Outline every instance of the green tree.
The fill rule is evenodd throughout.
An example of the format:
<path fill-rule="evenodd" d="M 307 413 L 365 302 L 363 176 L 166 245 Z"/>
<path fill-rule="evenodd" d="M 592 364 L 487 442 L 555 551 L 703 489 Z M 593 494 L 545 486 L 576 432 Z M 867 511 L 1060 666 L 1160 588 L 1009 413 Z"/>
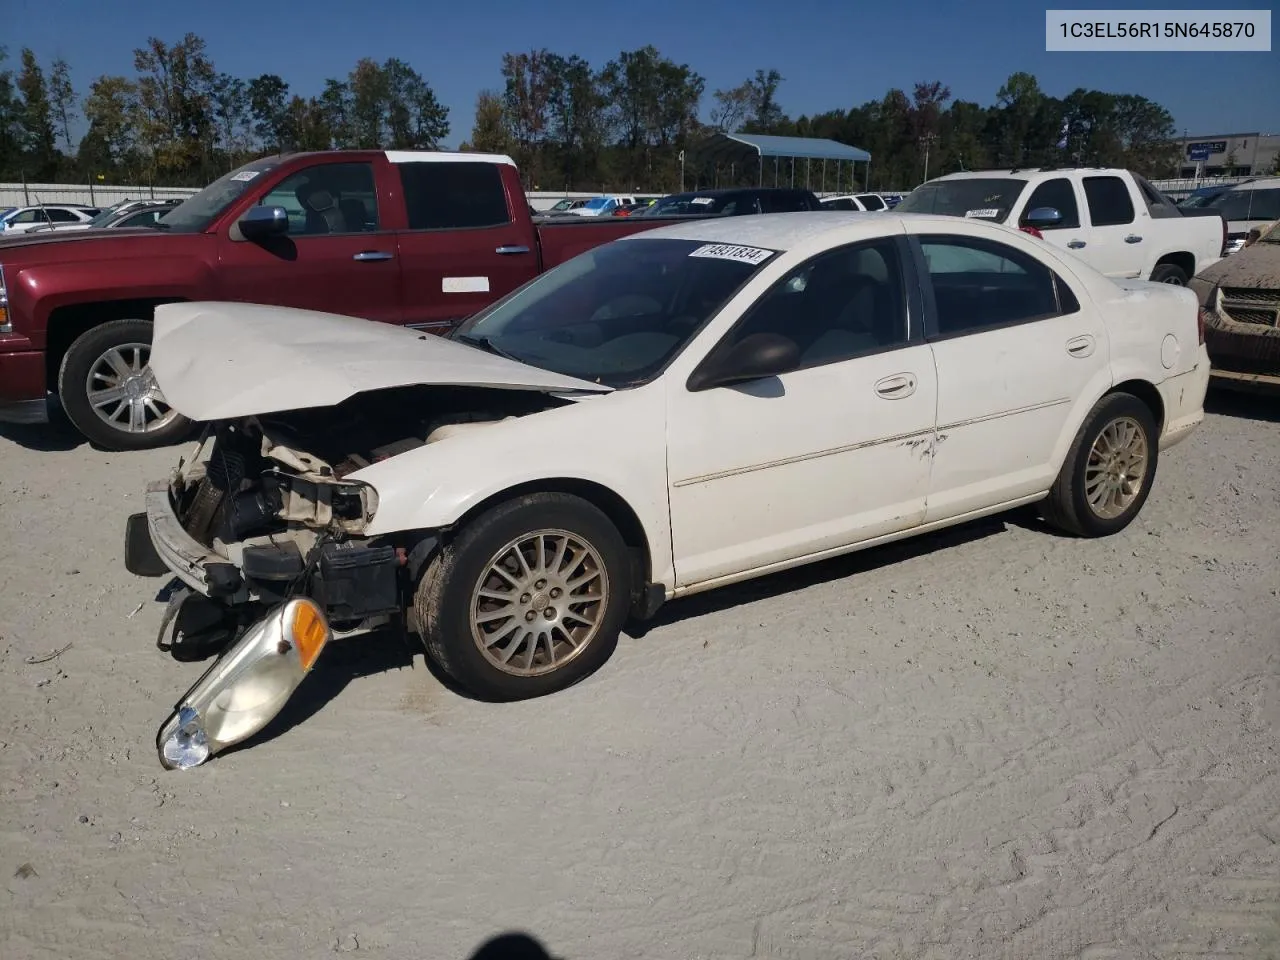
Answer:
<path fill-rule="evenodd" d="M 86 174 L 94 174 L 120 171 L 134 159 L 137 142 L 138 114 L 139 110 L 137 87 L 133 81 L 121 76 L 101 76 L 93 82 L 83 104 L 83 111 L 89 126 L 78 152 L 81 165 Z"/>
<path fill-rule="evenodd" d="M 289 115 L 289 85 L 280 77 L 273 74 L 263 74 L 250 80 L 246 88 L 249 112 L 253 125 L 253 131 L 265 149 L 275 152 L 282 151 L 288 135 L 287 130 Z"/>
<path fill-rule="evenodd" d="M 58 159 L 51 107 L 45 77 L 31 49 L 24 48 L 21 53 L 21 68 L 16 85 L 21 97 L 21 106 L 18 112 L 18 124 L 24 156 L 23 164 L 28 176 L 43 180 L 56 175 Z"/>
<path fill-rule="evenodd" d="M 77 114 L 75 90 L 71 82 L 69 66 L 64 59 L 58 58 L 52 62 L 49 83 L 49 97 L 53 118 L 66 146 L 68 153 L 74 149 L 71 136 L 71 127 Z"/>
<path fill-rule="evenodd" d="M 194 176 L 212 180 L 212 152 L 216 131 L 212 100 L 216 72 L 205 52 L 205 41 L 193 33 L 188 33 L 179 41 L 170 45 L 154 37 L 148 38 L 146 45 L 134 51 L 135 68 L 138 72 L 137 89 L 142 122 L 141 136 L 158 177 L 170 181 L 186 180 Z"/>
<path fill-rule="evenodd" d="M 506 124 L 504 104 L 501 95 L 492 90 L 484 90 L 477 96 L 474 124 L 469 141 L 463 145 L 464 148 L 480 152 L 507 154 L 511 151 L 513 141 Z"/>

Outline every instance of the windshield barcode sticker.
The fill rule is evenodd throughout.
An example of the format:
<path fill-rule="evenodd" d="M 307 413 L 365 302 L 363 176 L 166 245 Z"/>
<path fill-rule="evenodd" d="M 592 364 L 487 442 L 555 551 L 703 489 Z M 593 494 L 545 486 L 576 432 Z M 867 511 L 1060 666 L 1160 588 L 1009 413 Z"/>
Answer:
<path fill-rule="evenodd" d="M 965 218 L 993 218 L 997 216 L 999 212 L 998 208 L 982 208 L 980 209 L 972 209 L 965 212 Z"/>
<path fill-rule="evenodd" d="M 259 171 L 250 171 L 242 171 L 235 174 L 230 177 L 230 181 L 245 182 L 250 181 L 254 179 L 259 175 Z"/>
<path fill-rule="evenodd" d="M 700 247 L 693 251 L 689 256 L 732 260 L 753 265 L 758 265 L 773 255 L 774 251 L 767 249 L 727 244 L 709 244 Z"/>
<path fill-rule="evenodd" d="M 691 204 L 696 205 L 709 205 L 714 202 L 714 198 L 710 197 L 696 197 L 690 201 Z"/>

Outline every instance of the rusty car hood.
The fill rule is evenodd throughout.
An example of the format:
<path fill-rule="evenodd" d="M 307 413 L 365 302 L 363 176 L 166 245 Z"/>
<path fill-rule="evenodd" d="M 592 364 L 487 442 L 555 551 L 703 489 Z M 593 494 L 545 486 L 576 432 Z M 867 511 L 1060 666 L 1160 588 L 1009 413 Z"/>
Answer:
<path fill-rule="evenodd" d="M 381 322 L 285 307 L 223 302 L 190 302 L 159 305 L 156 309 L 150 366 L 167 403 L 186 417 L 199 421 L 233 419 L 281 411 L 335 405 L 357 394 L 395 387 L 445 385 L 548 392 L 609 392 L 612 388 L 498 356 L 473 346 Z"/>

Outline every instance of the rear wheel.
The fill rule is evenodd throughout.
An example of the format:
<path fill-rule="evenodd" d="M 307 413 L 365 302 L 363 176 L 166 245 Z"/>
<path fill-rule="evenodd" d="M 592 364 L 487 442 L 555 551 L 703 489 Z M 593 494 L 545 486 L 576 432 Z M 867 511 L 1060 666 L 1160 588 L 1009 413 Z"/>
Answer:
<path fill-rule="evenodd" d="M 596 671 L 612 654 L 630 606 L 631 566 L 625 543 L 610 519 L 595 506 L 577 497 L 560 494 L 530 494 L 499 505 L 473 520 L 430 564 L 417 589 L 414 602 L 417 625 L 431 658 L 469 693 L 487 700 L 507 701 L 531 698 L 562 690 Z"/>
<path fill-rule="evenodd" d="M 1184 286 L 1189 282 L 1186 272 L 1178 266 L 1166 262 L 1158 265 L 1153 269 L 1150 280 L 1154 282 L 1165 283 Z"/>
<path fill-rule="evenodd" d="M 1148 496 L 1156 471 L 1158 456 L 1158 426 L 1150 408 L 1134 395 L 1114 392 L 1100 399 L 1078 432 L 1059 475 L 1042 507 L 1042 513 L 1046 521 L 1064 531 L 1083 537 L 1102 537 L 1122 531 L 1138 515 Z"/>
<path fill-rule="evenodd" d="M 70 421 L 91 442 L 107 450 L 139 450 L 164 446 L 185 438 L 194 425 L 167 404 L 149 367 L 152 332 L 152 322 L 140 319 L 124 319 L 105 323 L 89 330 L 73 342 L 62 359 L 58 380 L 60 402 Z"/>

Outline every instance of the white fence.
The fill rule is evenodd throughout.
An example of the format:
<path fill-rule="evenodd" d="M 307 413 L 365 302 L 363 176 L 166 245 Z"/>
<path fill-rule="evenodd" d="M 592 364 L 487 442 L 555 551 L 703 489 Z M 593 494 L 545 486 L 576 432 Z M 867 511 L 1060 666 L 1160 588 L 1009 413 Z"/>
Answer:
<path fill-rule="evenodd" d="M 55 203 L 84 205 L 96 207 L 106 207 L 125 200 L 154 199 L 182 199 L 198 192 L 197 188 L 154 187 L 149 185 L 122 185 L 25 183 L 0 183 L 0 208 Z"/>

